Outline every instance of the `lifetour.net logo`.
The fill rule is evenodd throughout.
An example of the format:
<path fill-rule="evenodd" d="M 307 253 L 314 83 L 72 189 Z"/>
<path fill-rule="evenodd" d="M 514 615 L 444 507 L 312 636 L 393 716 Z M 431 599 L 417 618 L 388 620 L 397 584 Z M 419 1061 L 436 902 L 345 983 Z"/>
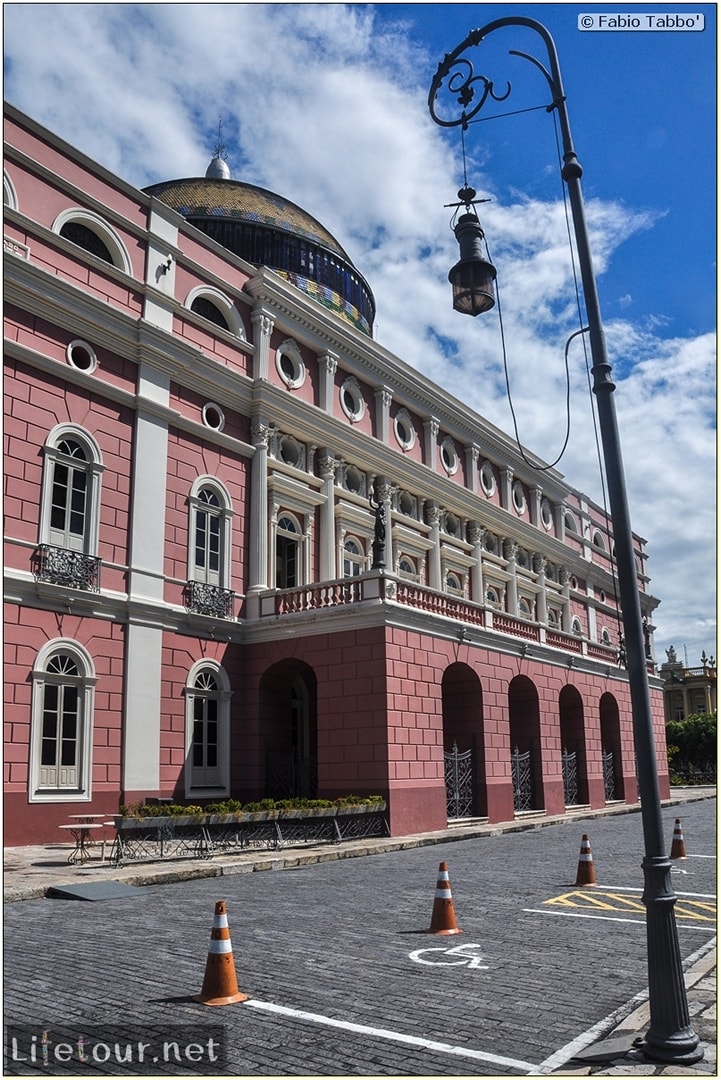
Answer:
<path fill-rule="evenodd" d="M 5 1028 L 4 1076 L 71 1075 L 135 1075 L 206 1076 L 226 1073 L 224 1047 L 224 1028 L 215 1026 L 130 1029 L 121 1025 L 97 1026 L 78 1024 L 77 1028 L 61 1028 L 54 1026 L 13 1025 Z"/>
<path fill-rule="evenodd" d="M 586 13 L 578 15 L 578 30 L 588 31 L 703 31 L 705 27 L 705 14 L 688 12 L 678 13 L 661 13 L 635 12 L 630 14 L 612 13 Z"/>

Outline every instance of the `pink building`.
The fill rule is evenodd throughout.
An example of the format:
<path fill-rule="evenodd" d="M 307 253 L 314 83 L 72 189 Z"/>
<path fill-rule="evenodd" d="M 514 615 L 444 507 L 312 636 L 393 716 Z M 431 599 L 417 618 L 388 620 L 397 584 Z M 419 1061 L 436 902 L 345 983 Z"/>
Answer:
<path fill-rule="evenodd" d="M 439 829 L 457 815 L 504 821 L 527 811 L 562 813 L 567 805 L 637 800 L 628 678 L 618 659 L 619 623 L 607 516 L 556 472 L 529 469 L 513 440 L 373 340 L 374 302 L 370 287 L 323 225 L 285 198 L 232 179 L 218 156 L 203 177 L 136 190 L 16 110 L 5 107 L 5 842 L 11 845 L 58 840 L 57 827 L 75 812 L 114 813 L 120 804 L 155 797 L 192 802 L 301 795 L 383 794 L 392 835 Z M 661 684 L 651 676 L 661 794 L 668 795 Z M 649 670 L 653 611 L 644 541 L 637 537 L 638 585 L 649 628 Z"/>

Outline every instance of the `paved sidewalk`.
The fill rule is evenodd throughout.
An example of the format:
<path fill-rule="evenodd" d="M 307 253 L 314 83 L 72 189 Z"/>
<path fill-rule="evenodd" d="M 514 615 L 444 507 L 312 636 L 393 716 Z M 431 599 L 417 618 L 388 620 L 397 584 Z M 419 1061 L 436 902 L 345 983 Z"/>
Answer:
<path fill-rule="evenodd" d="M 299 846 L 267 851 L 248 850 L 203 860 L 182 860 L 115 867 L 97 857 L 82 867 L 67 865 L 67 857 L 73 846 L 51 845 L 4 849 L 4 898 L 6 903 L 43 897 L 51 886 L 82 884 L 95 881 L 118 881 L 133 885 L 149 885 L 286 868 L 424 846 L 481 836 L 535 829 L 559 823 L 641 811 L 639 806 L 619 804 L 599 810 L 577 808 L 559 816 L 527 815 L 513 822 L 492 825 L 479 821 L 453 825 L 445 830 L 415 836 L 346 841 L 338 845 Z M 692 1066 L 665 1066 L 649 1061 L 636 1045 L 649 1025 L 647 993 L 636 996 L 598 1024 L 598 1043 L 578 1049 L 578 1057 L 559 1064 L 553 1075 L 596 1075 L 649 1076 L 718 1075 L 716 1057 L 716 945 L 715 938 L 696 952 L 688 964 L 685 974 L 691 1023 L 704 1048 L 704 1059 Z M 678 808 L 678 816 L 683 818 L 683 803 L 716 798 L 715 787 L 675 789 L 664 807 Z"/>

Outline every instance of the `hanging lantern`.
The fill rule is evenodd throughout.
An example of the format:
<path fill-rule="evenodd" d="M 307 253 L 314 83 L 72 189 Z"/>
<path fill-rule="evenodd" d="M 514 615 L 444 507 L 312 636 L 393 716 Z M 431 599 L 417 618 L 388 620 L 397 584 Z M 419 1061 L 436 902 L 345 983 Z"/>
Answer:
<path fill-rule="evenodd" d="M 468 212 L 460 216 L 454 230 L 460 249 L 460 259 L 450 271 L 448 276 L 453 289 L 453 308 L 458 312 L 475 316 L 491 309 L 495 306 L 494 283 L 496 275 L 496 268 L 483 257 L 482 243 L 484 235 L 477 214 Z"/>

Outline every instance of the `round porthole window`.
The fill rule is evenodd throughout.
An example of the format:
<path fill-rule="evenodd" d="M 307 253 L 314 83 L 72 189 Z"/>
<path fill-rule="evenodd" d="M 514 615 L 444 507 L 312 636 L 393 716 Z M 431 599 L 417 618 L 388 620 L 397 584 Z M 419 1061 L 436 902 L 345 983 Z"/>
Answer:
<path fill-rule="evenodd" d="M 448 475 L 453 475 L 458 469 L 459 465 L 459 461 L 455 446 L 451 437 L 445 437 L 440 448 L 440 455 L 443 466 Z"/>
<path fill-rule="evenodd" d="M 87 343 L 81 340 L 74 340 L 67 346 L 66 353 L 67 360 L 70 365 L 78 370 L 88 373 L 92 373 L 95 369 L 97 365 L 97 357 L 92 347 Z"/>
<path fill-rule="evenodd" d="M 203 406 L 202 415 L 203 423 L 208 427 L 217 431 L 222 431 L 224 427 L 225 421 L 224 413 L 220 406 L 212 402 L 208 402 Z"/>
<path fill-rule="evenodd" d="M 291 436 L 284 436 L 281 440 L 279 450 L 281 460 L 285 463 L 296 467 L 300 467 L 302 451 L 300 444 Z"/>
<path fill-rule="evenodd" d="M 298 347 L 291 341 L 285 341 L 276 352 L 276 368 L 283 382 L 291 389 L 297 389 L 303 385 L 306 375 L 306 370 Z"/>
<path fill-rule="evenodd" d="M 490 497 L 495 493 L 496 487 L 495 477 L 493 467 L 490 462 L 486 460 L 482 464 L 480 470 L 481 485 L 485 494 Z"/>
<path fill-rule="evenodd" d="M 396 417 L 394 421 L 394 430 L 397 441 L 404 451 L 408 451 L 415 445 L 415 430 L 410 419 L 410 417 L 406 410 L 401 410 Z"/>
<path fill-rule="evenodd" d="M 512 497 L 514 507 L 519 514 L 524 513 L 526 506 L 526 501 L 525 494 L 522 483 L 517 480 L 513 482 L 512 489 Z"/>
<path fill-rule="evenodd" d="M 356 379 L 352 377 L 344 381 L 341 387 L 340 396 L 341 404 L 344 412 L 352 422 L 357 422 L 362 419 L 365 412 L 365 402 Z"/>
<path fill-rule="evenodd" d="M 551 528 L 553 520 L 552 515 L 552 509 L 550 501 L 546 498 L 542 498 L 540 511 L 541 515 L 541 521 L 545 529 L 548 530 Z"/>
<path fill-rule="evenodd" d="M 361 494 L 363 487 L 363 477 L 360 471 L 356 468 L 352 466 L 347 469 L 345 476 L 345 485 L 347 490 L 356 494 Z"/>

